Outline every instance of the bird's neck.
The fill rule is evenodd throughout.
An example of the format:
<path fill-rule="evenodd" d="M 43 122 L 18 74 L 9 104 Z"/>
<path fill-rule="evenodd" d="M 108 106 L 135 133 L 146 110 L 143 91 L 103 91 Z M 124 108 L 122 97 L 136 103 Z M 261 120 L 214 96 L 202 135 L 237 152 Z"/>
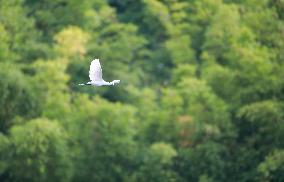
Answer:
<path fill-rule="evenodd" d="M 120 80 L 113 80 L 111 83 L 114 85 L 121 83 L 120 82 Z"/>

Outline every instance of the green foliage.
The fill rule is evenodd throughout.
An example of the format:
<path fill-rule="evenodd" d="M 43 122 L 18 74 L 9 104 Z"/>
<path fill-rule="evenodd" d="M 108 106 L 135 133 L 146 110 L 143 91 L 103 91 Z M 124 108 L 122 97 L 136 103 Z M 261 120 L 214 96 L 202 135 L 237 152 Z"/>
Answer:
<path fill-rule="evenodd" d="M 177 155 L 177 153 L 170 145 L 162 143 L 154 143 L 150 148 L 151 152 L 150 150 L 151 155 L 155 156 L 159 159 L 156 160 L 158 161 L 162 164 L 167 164 L 171 162 L 171 159 Z"/>
<path fill-rule="evenodd" d="M 47 36 L 43 38 L 50 41 L 54 34 L 61 30 L 64 26 L 71 25 L 78 25 L 82 26 L 86 19 L 85 11 L 89 10 L 92 6 L 93 1 L 83 0 L 85 1 L 69 0 L 57 0 L 53 1 L 45 0 L 41 1 L 31 0 L 25 0 L 23 4 L 27 7 L 28 15 L 34 18 L 36 26 L 43 34 L 45 36 Z"/>
<path fill-rule="evenodd" d="M 230 161 L 226 161 L 228 158 L 228 154 L 226 151 L 225 147 L 217 143 L 211 142 L 207 142 L 198 145 L 194 148 L 190 149 L 184 149 L 180 151 L 179 159 L 178 157 L 177 162 L 177 169 L 179 170 L 179 174 L 187 181 L 196 181 L 201 180 L 199 181 L 206 180 L 219 181 L 224 180 L 230 178 L 226 172 L 226 168 L 230 165 Z"/>
<path fill-rule="evenodd" d="M 165 44 L 166 48 L 169 50 L 172 60 L 174 60 L 175 64 L 178 65 L 182 64 L 183 63 L 193 63 L 195 59 L 193 50 L 190 47 L 190 40 L 189 36 L 180 36 L 168 40 Z"/>
<path fill-rule="evenodd" d="M 78 161 L 78 165 L 83 167 L 84 173 L 80 169 L 76 175 L 76 179 L 86 181 L 92 180 L 97 181 L 122 181 L 126 180 L 129 173 L 132 169 L 134 155 L 136 151 L 136 145 L 133 139 L 135 132 L 135 127 L 136 125 L 134 115 L 135 109 L 129 106 L 123 106 L 120 104 L 112 104 L 96 97 L 90 105 L 84 106 L 81 111 L 83 115 L 86 115 L 86 111 L 89 110 L 90 114 L 87 120 L 87 123 L 81 123 L 84 127 L 79 132 L 78 141 L 84 141 L 84 144 L 80 143 L 78 144 L 84 148 L 78 157 L 82 159 Z"/>
<path fill-rule="evenodd" d="M 11 58 L 10 54 L 11 54 L 9 50 L 9 38 L 8 33 L 5 29 L 3 25 L 0 22 L 0 40 L 1 44 L 0 49 L 0 60 L 1 62 L 6 61 L 7 61 L 7 59 Z"/>
<path fill-rule="evenodd" d="M 284 0 L 278 0 L 81 0 L 0 0 L 0 181 L 101 181 L 152 182 L 167 181 L 171 182 L 196 181 L 207 182 L 240 181 L 283 181 L 284 113 L 284 56 L 283 21 Z M 121 84 L 110 87 L 102 87 L 78 86 L 77 84 L 88 80 L 89 61 L 96 58 L 101 60 L 105 80 L 121 79 Z"/>
<path fill-rule="evenodd" d="M 9 141 L 7 137 L 1 133 L 0 134 L 0 157 L 1 155 L 0 160 L 0 175 L 2 175 L 5 171 L 7 169 L 8 163 L 6 156 L 9 148 Z"/>
<path fill-rule="evenodd" d="M 211 90 L 206 84 L 206 83 L 200 80 L 196 79 L 188 78 L 184 78 L 177 86 L 180 91 L 180 93 L 184 99 L 184 111 L 192 116 L 194 123 L 196 126 L 196 132 L 201 138 L 206 139 L 205 135 L 206 136 L 216 138 L 216 139 L 225 135 L 227 139 L 230 135 L 231 137 L 235 136 L 232 124 L 230 122 L 228 110 L 226 104 L 214 94 Z M 186 89 L 190 87 L 192 89 Z"/>
<path fill-rule="evenodd" d="M 281 130 L 283 127 L 283 118 L 284 120 L 283 114 L 281 111 L 283 108 L 277 102 L 273 101 L 262 101 L 264 102 L 255 103 L 245 106 L 241 108 L 237 115 L 240 119 L 240 130 L 241 138 L 247 138 L 248 142 L 252 145 L 254 145 L 263 149 L 270 150 L 269 145 L 276 146 L 283 142 L 279 141 L 279 135 L 282 131 Z M 269 135 L 272 131 L 275 135 Z M 265 143 L 267 145 L 262 145 Z M 270 142 L 275 141 L 272 143 Z"/>
<path fill-rule="evenodd" d="M 28 118 L 32 117 L 40 113 L 39 103 L 38 99 L 32 91 L 30 84 L 30 82 L 19 70 L 15 68 L 15 65 L 11 64 L 11 65 L 3 63 L 1 64 L 0 77 L 0 93 L 1 97 L 0 104 L 0 132 L 4 132 L 6 133 L 13 123 L 12 121 L 15 116 L 20 116 Z"/>
<path fill-rule="evenodd" d="M 167 34 L 168 19 L 170 18 L 169 12 L 168 9 L 162 2 L 154 0 L 144 0 L 143 2 L 145 6 L 145 13 L 144 11 L 145 16 L 143 20 L 143 22 L 145 25 L 145 27 L 143 31 L 145 31 L 145 33 L 149 35 L 154 34 L 153 37 L 158 39 L 159 42 L 164 40 L 166 38 Z"/>
<path fill-rule="evenodd" d="M 177 155 L 177 153 L 174 148 L 170 145 L 166 143 L 160 142 L 158 143 L 154 143 L 154 144 L 150 146 L 149 150 L 146 151 L 146 153 L 143 158 L 142 163 L 140 167 L 134 177 L 135 181 L 139 181 L 144 182 L 148 181 L 152 182 L 157 181 L 161 181 L 172 182 L 179 181 L 179 179 L 177 175 L 174 171 L 170 170 L 173 162 L 173 158 Z"/>
<path fill-rule="evenodd" d="M 66 113 L 67 115 L 70 110 L 69 107 L 69 100 L 70 96 L 67 94 L 68 88 L 66 84 L 69 78 L 69 74 L 68 76 L 65 72 L 68 62 L 64 59 L 59 59 L 55 60 L 50 60 L 46 61 L 42 60 L 38 60 L 31 65 L 35 73 L 32 78 L 34 89 L 36 96 L 42 103 L 43 116 L 53 118 L 53 119 L 60 118 L 64 118 Z"/>
<path fill-rule="evenodd" d="M 4 47 L 6 42 L 8 44 L 8 48 L 7 52 L 1 53 L 0 54 L 9 55 L 7 58 L 10 61 L 14 61 L 29 62 L 33 59 L 39 56 L 43 56 L 46 50 L 42 50 L 42 47 L 47 48 L 38 41 L 39 37 L 39 31 L 35 28 L 33 19 L 27 16 L 27 10 L 23 6 L 24 0 L 13 0 L 9 1 L 1 0 L 0 3 L 0 24 L 1 36 L 5 35 L 6 31 L 6 37 L 3 41 L 3 43 L 1 39 L 1 48 L 2 46 L 2 42 Z"/>
<path fill-rule="evenodd" d="M 241 33 L 239 20 L 240 16 L 238 12 L 237 6 L 231 5 L 223 5 L 218 8 L 218 10 L 214 16 L 212 17 L 211 24 L 207 29 L 205 35 L 206 40 L 204 44 L 204 49 L 208 51 L 215 56 L 217 61 L 223 61 L 224 58 L 222 57 L 230 48 L 239 38 Z M 231 63 L 226 63 L 229 64 Z"/>
<path fill-rule="evenodd" d="M 10 151 L 11 151 L 8 155 L 9 159 L 8 159 L 11 178 L 16 180 L 35 181 L 48 181 L 52 180 L 61 181 L 69 181 L 72 174 L 72 168 L 67 145 L 67 135 L 65 132 L 56 121 L 50 121 L 47 119 L 36 119 L 30 121 L 23 125 L 19 126 L 15 126 L 11 129 L 10 134 L 11 135 L 10 142 Z"/>
<path fill-rule="evenodd" d="M 283 172 L 284 172 L 283 164 L 284 162 L 284 151 L 282 150 L 277 150 L 267 156 L 263 162 L 259 164 L 258 169 L 258 171 L 260 175 L 259 180 L 264 181 L 280 181 L 284 180 Z"/>
<path fill-rule="evenodd" d="M 203 72 L 203 77 L 206 81 L 207 83 L 219 97 L 224 99 L 230 106 L 231 104 L 232 100 L 234 104 L 238 103 L 237 97 L 236 99 L 237 94 L 235 91 L 236 87 L 235 80 L 236 74 L 234 70 L 227 68 L 223 66 L 214 64 L 214 65 L 206 67 Z"/>
<path fill-rule="evenodd" d="M 77 56 L 77 55 L 82 56 L 86 53 L 86 50 L 85 45 L 89 37 L 87 33 L 83 31 L 78 27 L 68 27 L 57 34 L 55 35 L 55 39 L 57 43 L 57 44 L 55 47 L 56 51 L 58 51 L 58 54 L 66 58 Z"/>
<path fill-rule="evenodd" d="M 197 69 L 196 71 L 196 66 L 188 64 L 180 64 L 174 69 L 173 70 L 172 76 L 171 80 L 173 84 L 175 84 L 181 81 L 181 79 L 185 78 L 186 77 L 195 77 L 196 73 Z"/>

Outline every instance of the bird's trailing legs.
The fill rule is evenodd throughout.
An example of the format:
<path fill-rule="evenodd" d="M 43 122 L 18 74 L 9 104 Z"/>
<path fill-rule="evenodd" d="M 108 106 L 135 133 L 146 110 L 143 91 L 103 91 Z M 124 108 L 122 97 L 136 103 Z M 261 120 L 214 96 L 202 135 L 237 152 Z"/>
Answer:
<path fill-rule="evenodd" d="M 89 82 L 85 83 L 81 83 L 77 84 L 82 86 L 83 85 L 91 85 L 91 83 Z"/>
<path fill-rule="evenodd" d="M 86 85 L 91 85 L 98 86 L 111 85 L 115 85 L 120 83 L 120 80 L 114 80 L 111 82 L 105 82 L 107 81 L 99 82 L 93 82 L 81 83 L 77 84 L 81 86 Z"/>

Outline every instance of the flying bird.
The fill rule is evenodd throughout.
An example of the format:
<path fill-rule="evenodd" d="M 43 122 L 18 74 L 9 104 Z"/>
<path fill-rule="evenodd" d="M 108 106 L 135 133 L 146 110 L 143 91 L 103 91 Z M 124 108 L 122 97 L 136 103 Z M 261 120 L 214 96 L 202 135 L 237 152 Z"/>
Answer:
<path fill-rule="evenodd" d="M 114 85 L 120 83 L 120 80 L 114 80 L 110 82 L 107 82 L 103 80 L 102 75 L 102 70 L 99 59 L 96 59 L 92 61 L 90 66 L 89 75 L 90 81 L 86 83 L 77 84 L 80 85 L 85 85 L 102 86 L 107 86 Z"/>

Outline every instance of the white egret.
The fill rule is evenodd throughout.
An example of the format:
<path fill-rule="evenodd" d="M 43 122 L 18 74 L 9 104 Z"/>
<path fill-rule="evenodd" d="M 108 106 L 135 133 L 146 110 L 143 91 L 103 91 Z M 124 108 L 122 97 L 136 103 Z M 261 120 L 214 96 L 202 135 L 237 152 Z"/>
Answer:
<path fill-rule="evenodd" d="M 103 80 L 102 75 L 102 69 L 100 64 L 99 59 L 96 59 L 92 61 L 90 66 L 89 75 L 90 81 L 86 83 L 82 83 L 78 85 L 89 85 L 98 86 L 102 86 L 107 85 L 105 86 L 114 85 L 120 83 L 120 80 L 114 80 L 110 82 L 107 82 Z"/>

